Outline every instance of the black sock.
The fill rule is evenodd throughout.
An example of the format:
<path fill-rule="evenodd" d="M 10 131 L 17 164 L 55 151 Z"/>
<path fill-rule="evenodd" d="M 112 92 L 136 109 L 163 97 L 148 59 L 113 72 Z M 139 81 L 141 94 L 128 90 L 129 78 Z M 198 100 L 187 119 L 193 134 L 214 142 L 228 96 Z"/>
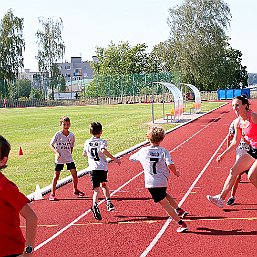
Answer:
<path fill-rule="evenodd" d="M 178 223 L 180 225 L 182 225 L 184 223 L 181 219 Z"/>

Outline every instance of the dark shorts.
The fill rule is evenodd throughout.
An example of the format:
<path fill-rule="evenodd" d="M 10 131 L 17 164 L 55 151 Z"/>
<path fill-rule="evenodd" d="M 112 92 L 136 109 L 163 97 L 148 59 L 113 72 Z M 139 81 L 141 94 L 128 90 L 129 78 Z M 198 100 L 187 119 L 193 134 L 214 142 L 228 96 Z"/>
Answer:
<path fill-rule="evenodd" d="M 100 170 L 95 170 L 91 171 L 90 175 L 93 186 L 93 189 L 97 187 L 100 187 L 100 183 L 104 182 L 108 182 L 107 177 L 107 175 L 108 171 Z"/>
<path fill-rule="evenodd" d="M 68 170 L 76 169 L 75 163 L 73 162 L 69 163 L 66 163 L 67 169 Z M 55 171 L 62 171 L 64 167 L 64 164 L 55 164 Z"/>
<path fill-rule="evenodd" d="M 249 155 L 256 159 L 257 159 L 257 149 L 255 148 L 250 147 L 250 148 L 247 152 Z"/>
<path fill-rule="evenodd" d="M 148 188 L 148 190 L 150 193 L 155 203 L 157 203 L 164 199 L 166 196 L 166 191 L 167 187 L 162 187 L 158 188 Z"/>
<path fill-rule="evenodd" d="M 2 257 L 17 257 L 22 255 L 22 253 L 20 254 L 16 254 L 5 256 Z"/>

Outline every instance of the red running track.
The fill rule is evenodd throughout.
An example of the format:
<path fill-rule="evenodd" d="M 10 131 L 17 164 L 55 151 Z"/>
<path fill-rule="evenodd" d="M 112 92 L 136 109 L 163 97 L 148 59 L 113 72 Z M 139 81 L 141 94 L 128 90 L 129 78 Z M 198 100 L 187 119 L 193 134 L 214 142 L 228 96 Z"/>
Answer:
<path fill-rule="evenodd" d="M 90 180 L 88 176 L 80 177 L 79 184 L 80 188 L 85 188 L 86 197 L 78 199 L 72 196 L 72 184 L 65 185 L 56 192 L 61 201 L 55 202 L 44 200 L 32 202 L 32 206 L 38 214 L 39 220 L 35 257 L 53 256 L 58 257 L 67 256 L 71 257 L 116 256 L 122 257 L 149 256 L 153 257 L 162 256 L 257 256 L 257 200 L 256 196 L 257 191 L 245 176 L 237 191 L 236 205 L 221 209 L 208 202 L 206 198 L 207 194 L 215 195 L 220 192 L 235 157 L 233 153 L 220 164 L 216 162 L 216 154 L 226 147 L 224 141 L 230 122 L 235 118 L 235 114 L 230 110 L 231 106 L 228 104 L 186 125 L 167 134 L 162 145 L 171 151 L 171 156 L 182 175 L 178 178 L 171 175 L 168 191 L 190 214 L 186 219 L 189 229 L 188 233 L 180 234 L 176 232 L 177 224 L 169 218 L 159 204 L 154 204 L 144 186 L 141 164 L 133 163 L 128 160 L 130 154 L 123 156 L 121 167 L 113 163 L 109 163 L 109 187 L 113 195 L 112 198 L 116 208 L 115 212 L 106 212 L 105 201 L 101 202 L 100 207 L 103 218 L 101 222 L 95 220 L 90 210 L 92 193 Z M 257 102 L 253 102 L 251 108 L 257 110 Z"/>

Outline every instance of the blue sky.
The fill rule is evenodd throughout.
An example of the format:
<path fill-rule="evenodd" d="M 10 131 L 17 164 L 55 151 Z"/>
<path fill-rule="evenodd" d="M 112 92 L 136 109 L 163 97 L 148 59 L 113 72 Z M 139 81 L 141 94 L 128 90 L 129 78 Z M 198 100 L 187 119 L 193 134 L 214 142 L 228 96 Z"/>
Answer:
<path fill-rule="evenodd" d="M 64 24 L 64 29 L 62 35 L 66 47 L 66 51 L 64 60 L 70 61 L 70 56 L 82 56 L 83 60 L 91 60 L 95 52 L 96 46 L 107 47 L 112 40 L 116 45 L 121 41 L 128 41 L 131 45 L 135 45 L 139 43 L 146 43 L 150 52 L 153 46 L 169 38 L 169 28 L 167 24 L 167 19 L 169 15 L 168 9 L 182 3 L 182 0 L 97 0 L 78 0 L 74 1 L 62 0 L 11 0 L 5 1 L 1 0 L 0 18 L 2 18 L 8 9 L 12 8 L 16 16 L 24 19 L 24 35 L 26 46 L 24 57 L 25 68 L 29 68 L 33 71 L 37 71 L 37 64 L 35 57 L 37 54 L 37 46 L 35 34 L 39 27 L 38 17 L 46 18 L 51 17 L 54 19 L 61 17 Z M 256 22 L 257 0 L 225 0 L 230 7 L 232 18 L 230 26 L 227 35 L 231 38 L 230 42 L 233 48 L 240 50 L 243 54 L 243 59 L 242 64 L 247 66 L 247 71 L 257 73 L 257 53 L 256 49 L 257 43 L 257 34 L 255 26 Z"/>

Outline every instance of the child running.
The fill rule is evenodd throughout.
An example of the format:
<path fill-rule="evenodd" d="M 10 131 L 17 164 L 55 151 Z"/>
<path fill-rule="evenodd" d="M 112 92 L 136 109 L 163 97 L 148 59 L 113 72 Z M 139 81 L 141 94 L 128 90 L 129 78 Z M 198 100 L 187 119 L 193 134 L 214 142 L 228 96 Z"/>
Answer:
<path fill-rule="evenodd" d="M 60 117 L 60 124 L 61 130 L 55 133 L 50 143 L 50 147 L 53 151 L 55 155 L 55 170 L 53 179 L 52 184 L 52 190 L 48 200 L 53 201 L 57 201 L 56 193 L 56 187 L 60 174 L 64 167 L 64 164 L 66 164 L 68 170 L 70 170 L 72 177 L 74 190 L 73 194 L 79 197 L 84 197 L 82 196 L 86 195 L 77 188 L 78 184 L 78 180 L 76 168 L 75 164 L 72 157 L 72 153 L 75 141 L 75 137 L 73 133 L 69 131 L 70 125 L 70 118 L 66 116 Z"/>
<path fill-rule="evenodd" d="M 165 132 L 162 127 L 158 126 L 149 127 L 147 134 L 147 138 L 150 142 L 150 146 L 144 147 L 134 154 L 130 156 L 129 160 L 135 161 L 139 161 L 142 165 L 144 170 L 145 186 L 149 191 L 155 203 L 160 203 L 161 205 L 166 211 L 179 225 L 176 232 L 184 232 L 188 230 L 186 223 L 180 219 L 185 217 L 188 213 L 181 209 L 171 195 L 166 192 L 168 184 L 168 178 L 170 175 L 170 171 L 174 173 L 177 177 L 180 176 L 179 172 L 177 171 L 173 161 L 172 161 L 168 150 L 160 146 L 160 144 L 163 140 L 165 136 Z"/>
<path fill-rule="evenodd" d="M 108 164 L 106 158 L 106 156 L 112 159 L 112 160 L 120 165 L 121 161 L 113 156 L 107 149 L 107 141 L 100 138 L 102 134 L 102 125 L 98 122 L 92 122 L 90 128 L 90 133 L 92 137 L 84 142 L 84 149 L 83 153 L 84 157 L 88 156 L 88 161 L 94 193 L 93 194 L 93 205 L 91 210 L 96 220 L 102 220 L 102 216 L 98 207 L 98 199 L 100 192 L 100 185 L 107 202 L 107 211 L 111 211 L 114 210 L 114 206 L 112 202 L 111 202 L 109 190 L 106 182 L 108 182 L 107 178 L 108 168 Z"/>

